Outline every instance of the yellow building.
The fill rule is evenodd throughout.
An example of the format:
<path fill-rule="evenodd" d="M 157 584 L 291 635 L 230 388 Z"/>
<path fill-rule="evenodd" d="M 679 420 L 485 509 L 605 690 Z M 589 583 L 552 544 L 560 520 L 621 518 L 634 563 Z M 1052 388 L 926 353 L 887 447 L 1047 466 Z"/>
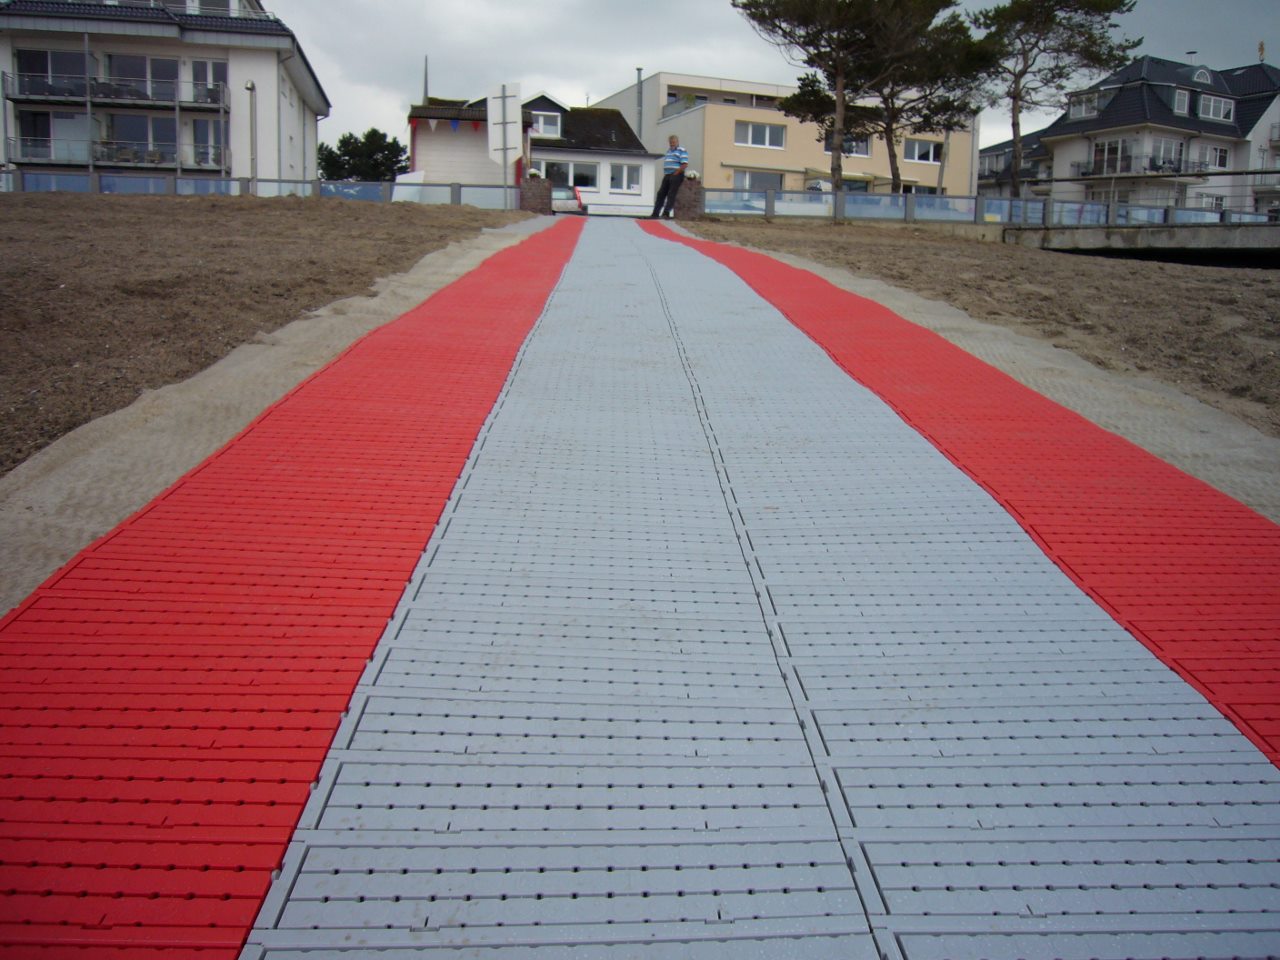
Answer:
<path fill-rule="evenodd" d="M 781 190 L 830 189 L 830 154 L 825 143 L 820 142 L 817 127 L 783 114 L 776 104 L 797 90 L 790 86 L 658 72 L 595 104 L 620 110 L 650 152 L 664 153 L 669 135 L 675 134 L 690 154 L 690 166 L 710 189 Z M 899 166 L 905 192 L 976 195 L 977 145 L 976 116 L 973 128 L 948 135 L 914 135 L 908 132 L 899 147 Z M 843 170 L 846 190 L 887 193 L 891 183 L 888 149 L 882 138 L 846 143 Z"/>

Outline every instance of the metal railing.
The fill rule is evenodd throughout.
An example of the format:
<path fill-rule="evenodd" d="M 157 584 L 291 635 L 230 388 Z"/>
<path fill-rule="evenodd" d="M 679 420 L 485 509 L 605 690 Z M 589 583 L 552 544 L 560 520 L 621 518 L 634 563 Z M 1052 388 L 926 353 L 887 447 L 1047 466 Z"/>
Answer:
<path fill-rule="evenodd" d="M 1211 171 L 1224 169 L 1210 164 L 1206 161 L 1178 159 L 1172 159 L 1157 155 L 1121 156 L 1103 163 L 1089 161 L 1071 163 L 1072 177 L 1088 177 L 1137 176 L 1148 174 L 1183 175 L 1195 176 Z"/>
<path fill-rule="evenodd" d="M 836 204 L 840 205 L 840 219 L 903 222 L 946 222 L 975 224 L 1078 227 L 1099 226 L 1148 226 L 1194 223 L 1258 223 L 1273 222 L 1267 213 L 1231 209 L 1217 210 L 1194 207 L 1155 206 L 1139 204 L 918 194 L 844 193 L 839 200 L 830 192 L 751 191 L 703 189 L 704 212 L 712 215 L 754 217 L 835 217 Z"/>
<path fill-rule="evenodd" d="M 214 82 L 148 78 L 102 77 L 90 75 L 7 73 L 3 74 L 3 94 L 7 99 L 81 103 L 88 101 L 99 104 L 135 106 L 157 104 L 171 107 L 177 102 L 189 108 L 221 108 L 228 100 L 226 84 Z"/>
<path fill-rule="evenodd" d="M 169 173 L 56 171 L 23 169 L 0 171 L 0 192 L 59 192 L 158 195 L 213 195 L 270 198 L 295 196 L 333 198 L 367 202 L 403 202 L 430 205 L 467 205 L 490 210 L 520 209 L 520 190 L 516 187 L 453 183 L 446 184 L 234 178 Z"/>
<path fill-rule="evenodd" d="M 7 140 L 7 157 L 12 163 L 87 164 L 91 161 L 95 164 L 130 167 L 176 167 L 180 165 L 185 169 L 223 170 L 231 164 L 229 149 L 214 145 L 183 143 L 24 137 Z"/>
<path fill-rule="evenodd" d="M 195 11 L 188 10 L 188 0 L 75 0 L 75 2 L 100 6 L 159 9 L 167 9 L 174 13 L 185 14 L 193 12 L 205 15 L 230 16 L 243 19 L 272 20 L 279 19 L 273 14 L 240 8 L 236 0 L 225 0 L 219 3 L 212 3 L 207 0 L 196 0 Z"/>

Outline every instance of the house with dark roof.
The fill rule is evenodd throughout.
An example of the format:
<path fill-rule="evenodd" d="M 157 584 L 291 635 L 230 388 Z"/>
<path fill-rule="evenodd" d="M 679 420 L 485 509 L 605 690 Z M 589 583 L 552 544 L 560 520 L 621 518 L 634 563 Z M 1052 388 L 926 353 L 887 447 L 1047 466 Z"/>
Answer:
<path fill-rule="evenodd" d="M 1226 70 L 1144 56 L 1101 81 L 1070 96 L 1068 110 L 1038 136 L 1052 157 L 1053 199 L 1113 201 L 1155 206 L 1178 206 L 1263 211 L 1275 207 L 1280 196 L 1280 70 L 1264 62 Z"/>
<path fill-rule="evenodd" d="M 522 145 L 506 183 L 517 183 L 528 175 L 546 178 L 556 185 L 577 187 L 590 213 L 632 214 L 647 213 L 655 197 L 658 155 L 647 152 L 620 112 L 612 109 L 570 107 L 542 92 L 521 102 Z M 399 178 L 400 182 L 489 186 L 504 184 L 502 166 L 490 155 L 488 132 L 489 102 L 484 99 L 468 101 L 433 98 L 410 109 L 411 171 Z"/>
<path fill-rule="evenodd" d="M 161 172 L 182 175 L 185 185 L 198 178 L 229 177 L 302 181 L 317 177 L 318 119 L 328 115 L 331 104 L 298 41 L 290 29 L 255 0 L 0 0 L 0 64 L 3 86 L 0 165 L 20 168 L 24 174 Z"/>
<path fill-rule="evenodd" d="M 1012 192 L 1013 140 L 1008 140 L 983 148 L 979 151 L 977 191 L 980 196 L 1009 197 Z M 1052 155 L 1041 142 L 1039 132 L 1033 132 L 1022 136 L 1023 161 L 1019 179 L 1022 185 L 1024 197 L 1043 197 L 1049 195 L 1051 188 L 1049 179 L 1052 175 Z"/>

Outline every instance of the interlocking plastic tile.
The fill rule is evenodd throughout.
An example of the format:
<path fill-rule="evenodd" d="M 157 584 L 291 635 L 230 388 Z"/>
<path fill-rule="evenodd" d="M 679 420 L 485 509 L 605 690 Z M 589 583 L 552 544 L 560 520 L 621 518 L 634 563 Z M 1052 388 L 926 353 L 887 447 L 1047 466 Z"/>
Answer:
<path fill-rule="evenodd" d="M 521 346 L 577 239 L 581 224 L 565 224 L 499 255 L 402 318 L 364 338 L 255 421 L 243 434 L 129 521 L 76 558 L 0 624 L 3 708 L 0 719 L 0 956 L 237 956 L 308 796 L 347 702 Z"/>

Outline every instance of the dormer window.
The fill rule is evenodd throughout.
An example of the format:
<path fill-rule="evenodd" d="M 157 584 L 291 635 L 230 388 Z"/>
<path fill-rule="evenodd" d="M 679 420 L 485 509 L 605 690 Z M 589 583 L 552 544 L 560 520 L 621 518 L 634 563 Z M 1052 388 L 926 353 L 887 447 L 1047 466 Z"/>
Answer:
<path fill-rule="evenodd" d="M 1205 94 L 1200 97 L 1199 117 L 1206 119 L 1230 122 L 1234 120 L 1234 102 L 1228 99 Z"/>
<path fill-rule="evenodd" d="M 1203 83 L 1207 84 L 1211 82 L 1211 78 L 1209 72 L 1204 69 L 1199 69 L 1195 74 L 1193 80 L 1197 83 Z"/>
<path fill-rule="evenodd" d="M 1175 113 L 1184 116 L 1189 114 L 1190 106 L 1190 92 L 1184 89 L 1176 89 L 1174 96 L 1174 104 L 1173 108 Z"/>
<path fill-rule="evenodd" d="M 532 112 L 533 123 L 531 135 L 535 137 L 556 138 L 561 137 L 561 115 L 557 113 L 539 112 Z"/>
<path fill-rule="evenodd" d="M 1070 115 L 1071 119 L 1087 118 L 1096 116 L 1098 112 L 1098 97 L 1096 93 L 1080 96 L 1072 99 L 1070 103 Z"/>

